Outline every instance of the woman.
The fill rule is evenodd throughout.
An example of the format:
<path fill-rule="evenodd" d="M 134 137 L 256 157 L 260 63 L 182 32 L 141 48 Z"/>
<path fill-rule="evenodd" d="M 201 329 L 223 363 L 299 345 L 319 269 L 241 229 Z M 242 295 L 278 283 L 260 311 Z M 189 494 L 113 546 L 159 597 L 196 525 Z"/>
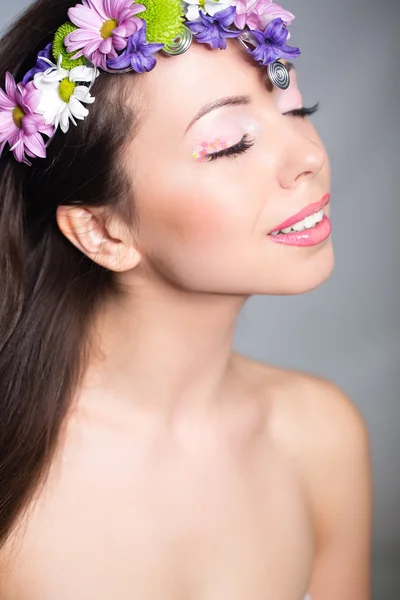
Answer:
<path fill-rule="evenodd" d="M 231 2 L 131 4 L 130 0 L 87 0 L 73 7 L 68 0 L 37 0 L 4 37 L 0 48 L 1 236 L 0 390 L 1 408 L 1 600 L 205 599 L 288 600 L 365 600 L 369 598 L 370 480 L 368 441 L 363 420 L 351 401 L 329 381 L 251 360 L 231 350 L 236 321 L 245 301 L 254 294 L 300 294 L 315 288 L 329 277 L 333 266 L 329 213 L 330 172 L 326 152 L 303 106 L 292 61 L 299 52 L 287 44 L 291 13 L 269 2 Z M 182 25 L 182 13 L 186 20 L 179 36 L 168 19 Z"/>

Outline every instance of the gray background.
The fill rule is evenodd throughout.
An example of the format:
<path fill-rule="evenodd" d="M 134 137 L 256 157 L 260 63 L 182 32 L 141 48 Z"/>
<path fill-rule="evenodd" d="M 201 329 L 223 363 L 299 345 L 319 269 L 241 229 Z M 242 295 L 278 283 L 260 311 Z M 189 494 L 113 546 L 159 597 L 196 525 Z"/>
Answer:
<path fill-rule="evenodd" d="M 327 377 L 337 383 L 352 399 L 364 415 L 370 434 L 373 458 L 375 499 L 373 588 L 375 600 L 400 600 L 400 460 L 400 361 L 399 288 L 398 275 L 400 215 L 398 193 L 400 187 L 399 168 L 399 43 L 400 3 L 396 0 L 282 0 L 282 5 L 297 15 L 292 27 L 292 44 L 301 46 L 302 56 L 295 61 L 306 107 L 320 100 L 321 109 L 313 118 L 330 155 L 332 170 L 332 196 L 331 205 L 336 264 L 334 273 L 328 282 L 309 294 L 293 297 L 253 297 L 246 305 L 239 320 L 234 346 L 241 352 L 264 361 L 305 370 Z M 5 24 L 30 3 L 26 0 L 1 1 L 1 22 Z"/>

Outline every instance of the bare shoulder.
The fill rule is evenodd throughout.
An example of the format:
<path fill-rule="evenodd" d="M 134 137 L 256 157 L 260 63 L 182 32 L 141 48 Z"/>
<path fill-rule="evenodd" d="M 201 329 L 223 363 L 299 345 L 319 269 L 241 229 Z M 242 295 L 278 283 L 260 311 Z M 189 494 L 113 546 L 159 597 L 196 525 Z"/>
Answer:
<path fill-rule="evenodd" d="M 317 526 L 322 532 L 335 525 L 334 520 L 329 523 L 329 519 L 342 507 L 348 506 L 348 516 L 354 501 L 364 496 L 365 503 L 370 503 L 371 468 L 369 437 L 365 421 L 359 409 L 347 394 L 330 380 L 307 373 L 275 367 L 238 355 L 243 369 L 255 377 L 260 395 L 260 402 L 265 402 L 266 426 L 267 434 L 279 445 L 282 451 L 290 455 L 297 465 L 316 516 Z M 371 507 L 365 506 L 367 512 Z"/>
<path fill-rule="evenodd" d="M 289 445 L 291 440 L 296 440 L 297 450 L 300 442 L 305 454 L 310 451 L 313 455 L 316 450 L 337 456 L 362 449 L 368 443 L 368 437 L 365 421 L 359 409 L 349 396 L 337 385 L 328 379 L 307 373 L 282 369 L 277 369 L 276 377 L 280 379 L 279 392 L 276 397 L 275 415 L 283 420 L 280 424 L 290 433 L 290 437 L 287 441 Z M 267 379 L 269 369 L 265 372 Z"/>
<path fill-rule="evenodd" d="M 270 419 L 269 425 L 272 434 L 289 446 L 294 445 L 298 453 L 300 443 L 305 455 L 318 449 L 336 454 L 346 453 L 352 446 L 353 450 L 364 449 L 368 442 L 368 436 L 365 421 L 358 407 L 341 388 L 328 379 L 307 373 L 273 366 L 236 353 L 236 358 L 241 372 L 246 374 L 249 382 L 253 382 L 261 394 L 260 399 L 265 401 Z"/>

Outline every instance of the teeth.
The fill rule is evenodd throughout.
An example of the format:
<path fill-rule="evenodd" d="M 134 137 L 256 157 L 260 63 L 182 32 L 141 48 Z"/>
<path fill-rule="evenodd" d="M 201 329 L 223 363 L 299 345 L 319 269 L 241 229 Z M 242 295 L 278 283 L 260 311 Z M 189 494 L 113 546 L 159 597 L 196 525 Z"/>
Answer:
<path fill-rule="evenodd" d="M 304 219 L 305 226 L 307 229 L 315 226 L 316 224 L 316 218 L 315 220 L 316 214 L 313 215 L 309 216 Z"/>
<path fill-rule="evenodd" d="M 291 226 L 280 231 L 273 232 L 270 234 L 274 236 L 280 233 L 286 234 L 293 231 L 298 232 L 311 228 L 316 227 L 314 226 L 322 220 L 324 215 L 323 210 L 318 211 L 320 212 L 315 213 L 296 223 Z"/>
<path fill-rule="evenodd" d="M 306 228 L 305 223 L 305 219 L 292 225 L 292 229 L 297 232 L 298 232 L 305 229 Z"/>
<path fill-rule="evenodd" d="M 317 213 L 315 213 L 316 222 L 318 223 L 318 222 L 322 221 L 324 215 L 323 210 L 321 210 Z"/>

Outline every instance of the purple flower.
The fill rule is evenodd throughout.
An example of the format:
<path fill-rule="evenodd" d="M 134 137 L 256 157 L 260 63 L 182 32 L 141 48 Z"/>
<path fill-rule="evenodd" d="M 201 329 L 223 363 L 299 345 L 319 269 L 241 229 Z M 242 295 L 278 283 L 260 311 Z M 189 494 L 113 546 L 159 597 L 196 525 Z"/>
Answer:
<path fill-rule="evenodd" d="M 22 81 L 22 84 L 25 86 L 29 81 L 33 79 L 35 74 L 39 72 L 43 72 L 47 70 L 51 65 L 42 58 L 44 58 L 48 60 L 52 60 L 52 55 L 51 51 L 52 47 L 52 43 L 49 43 L 44 50 L 42 50 L 38 53 L 36 65 L 29 71 L 27 72 Z"/>
<path fill-rule="evenodd" d="M 134 15 L 145 10 L 145 5 L 134 3 L 130 0 L 82 0 L 82 4 L 78 4 L 68 10 L 69 19 L 79 28 L 66 36 L 65 43 L 68 52 L 79 51 L 71 57 L 75 59 L 84 56 L 96 66 L 106 71 L 107 58 L 117 58 L 118 52 L 126 48 L 128 38 L 142 26 L 142 19 L 135 17 Z"/>
<path fill-rule="evenodd" d="M 231 38 L 238 37 L 242 31 L 234 30 L 230 30 L 229 27 L 234 21 L 236 14 L 236 10 L 234 6 L 230 6 L 227 8 L 218 12 L 213 16 L 205 15 L 202 10 L 199 12 L 200 20 L 193 22 L 185 22 L 185 24 L 193 33 L 197 42 L 210 44 L 213 49 L 226 49 L 226 38 Z"/>
<path fill-rule="evenodd" d="M 300 49 L 286 45 L 288 36 L 288 32 L 283 20 L 278 17 L 268 24 L 264 31 L 251 30 L 251 35 L 255 38 L 258 43 L 257 47 L 253 50 L 247 50 L 252 57 L 262 65 L 266 65 L 272 63 L 279 58 L 291 59 L 300 55 Z"/>
<path fill-rule="evenodd" d="M 17 161 L 32 165 L 26 156 L 46 158 L 46 152 L 44 140 L 42 134 L 51 137 L 54 133 L 54 127 L 46 124 L 44 118 L 39 114 L 35 113 L 43 93 L 35 87 L 32 81 L 25 86 L 21 83 L 17 85 L 11 74 L 7 72 L 5 80 L 6 93 L 0 87 L 0 156 L 7 142 Z"/>
<path fill-rule="evenodd" d="M 106 62 L 108 67 L 114 69 L 124 69 L 130 67 L 137 72 L 141 73 L 145 71 L 150 71 L 156 66 L 156 60 L 153 54 L 163 48 L 164 44 L 146 42 L 146 22 L 143 20 L 143 26 L 129 38 L 126 50 L 121 55 L 116 58 L 110 59 Z"/>

